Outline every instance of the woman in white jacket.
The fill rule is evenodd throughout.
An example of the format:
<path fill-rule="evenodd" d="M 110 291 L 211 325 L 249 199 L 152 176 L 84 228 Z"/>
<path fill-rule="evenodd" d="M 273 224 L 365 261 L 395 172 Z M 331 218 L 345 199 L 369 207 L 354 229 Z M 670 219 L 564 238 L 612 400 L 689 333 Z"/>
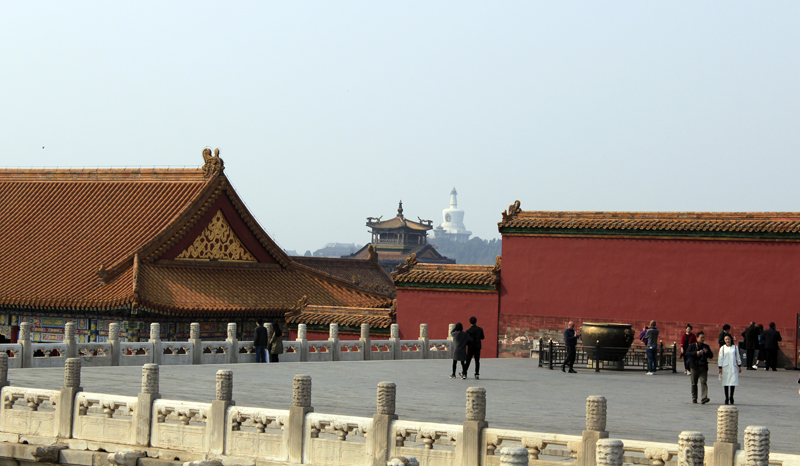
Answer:
<path fill-rule="evenodd" d="M 739 377 L 738 375 L 741 371 L 741 357 L 737 347 L 733 343 L 731 335 L 726 335 L 724 339 L 725 345 L 720 348 L 718 359 L 719 373 L 725 393 L 725 405 L 734 404 L 734 393 L 735 389 L 739 384 Z"/>

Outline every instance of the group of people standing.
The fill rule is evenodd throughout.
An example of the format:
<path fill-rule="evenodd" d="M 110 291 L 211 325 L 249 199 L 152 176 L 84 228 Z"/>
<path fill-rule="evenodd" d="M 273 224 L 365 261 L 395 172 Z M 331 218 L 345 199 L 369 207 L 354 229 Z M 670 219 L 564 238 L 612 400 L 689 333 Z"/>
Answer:
<path fill-rule="evenodd" d="M 454 379 L 457 377 L 456 373 L 457 365 L 460 361 L 462 370 L 458 374 L 464 381 L 467 377 L 468 370 L 473 357 L 475 361 L 475 379 L 479 379 L 480 366 L 481 342 L 484 338 L 484 333 L 482 328 L 476 325 L 478 319 L 474 316 L 469 319 L 471 326 L 464 332 L 463 326 L 460 322 L 455 324 L 454 329 L 451 333 L 453 349 L 452 371 L 450 377 Z"/>
<path fill-rule="evenodd" d="M 283 333 L 280 325 L 277 321 L 272 324 L 272 334 L 270 337 L 263 319 L 258 319 L 255 331 L 254 344 L 256 355 L 256 363 L 275 363 L 279 362 L 279 355 L 283 353 L 283 345 L 282 340 Z"/>

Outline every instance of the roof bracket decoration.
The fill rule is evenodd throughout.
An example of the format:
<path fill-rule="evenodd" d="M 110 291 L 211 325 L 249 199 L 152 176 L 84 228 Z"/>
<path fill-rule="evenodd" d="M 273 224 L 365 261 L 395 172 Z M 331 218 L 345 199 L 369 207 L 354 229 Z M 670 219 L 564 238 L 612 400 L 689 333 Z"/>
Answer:
<path fill-rule="evenodd" d="M 502 212 L 502 217 L 504 222 L 518 215 L 521 211 L 520 205 L 520 201 L 516 200 L 512 205 L 510 205 L 507 211 Z"/>
<path fill-rule="evenodd" d="M 492 274 L 496 276 L 499 276 L 501 271 L 501 264 L 502 260 L 501 256 L 496 256 L 496 262 L 492 269 Z"/>
<path fill-rule="evenodd" d="M 182 260 L 206 260 L 229 261 L 257 262 L 256 258 L 246 249 L 226 220 L 222 211 L 218 211 L 208 225 L 189 247 L 178 255 L 175 259 Z"/>
<path fill-rule="evenodd" d="M 377 263 L 378 261 L 378 254 L 374 246 L 369 244 L 368 248 L 368 252 L 369 256 L 368 259 L 370 262 Z"/>
<path fill-rule="evenodd" d="M 109 275 L 107 270 L 106 269 L 104 264 L 101 264 L 98 269 L 96 273 L 99 279 L 101 285 L 105 284 L 105 281 Z"/>
<path fill-rule="evenodd" d="M 212 157 L 210 148 L 205 148 L 202 153 L 204 161 L 203 170 L 203 174 L 205 178 L 209 178 L 222 172 L 224 168 L 224 162 L 219 156 L 220 151 L 218 147 L 214 150 L 214 154 Z"/>
<path fill-rule="evenodd" d="M 391 273 L 394 279 L 398 274 L 406 273 L 418 263 L 416 254 L 412 254 L 410 257 L 406 258 L 405 263 L 397 265 L 397 270 Z"/>
<path fill-rule="evenodd" d="M 298 302 L 295 308 L 296 310 L 301 312 L 305 309 L 308 304 L 308 299 L 307 295 L 304 295 Z"/>

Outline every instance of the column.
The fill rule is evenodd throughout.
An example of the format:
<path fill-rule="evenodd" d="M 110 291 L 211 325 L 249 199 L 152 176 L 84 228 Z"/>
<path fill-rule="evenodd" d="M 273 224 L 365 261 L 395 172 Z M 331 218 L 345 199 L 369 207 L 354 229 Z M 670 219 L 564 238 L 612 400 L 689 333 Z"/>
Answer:
<path fill-rule="evenodd" d="M 704 466 L 705 438 L 701 432 L 691 431 L 684 431 L 679 434 L 678 449 L 678 466 Z"/>
<path fill-rule="evenodd" d="M 153 351 L 153 363 L 159 365 L 162 363 L 162 359 L 163 351 L 162 352 L 160 333 L 161 328 L 159 323 L 151 323 L 150 330 L 150 336 L 149 341 L 153 346 L 152 353 Z"/>
<path fill-rule="evenodd" d="M 748 426 L 745 430 L 744 436 L 745 454 L 745 466 L 768 466 L 770 449 L 770 432 L 768 428 L 763 426 Z"/>
<path fill-rule="evenodd" d="M 612 439 L 599 439 L 596 444 L 595 457 L 595 463 L 599 466 L 622 466 L 623 462 L 623 458 L 624 446 L 622 440 Z"/>
<path fill-rule="evenodd" d="M 121 353 L 120 352 L 120 342 L 119 337 L 120 327 L 119 323 L 109 323 L 109 332 L 108 341 L 111 346 L 111 366 L 119 366 Z"/>
<path fill-rule="evenodd" d="M 363 353 L 363 360 L 371 360 L 371 346 L 370 329 L 369 324 L 363 323 L 361 326 L 361 331 L 360 340 L 363 344 L 364 349 Z"/>
<path fill-rule="evenodd" d="M 216 374 L 216 399 L 212 401 L 209 418 L 207 423 L 208 429 L 208 443 L 211 454 L 221 455 L 224 451 L 225 429 L 226 431 L 225 417 L 228 406 L 232 406 L 236 403 L 232 400 L 233 378 L 233 370 L 219 370 Z"/>
<path fill-rule="evenodd" d="M 482 429 L 488 428 L 488 422 L 485 421 L 486 407 L 486 389 L 479 387 L 469 387 L 467 391 L 466 414 L 466 419 L 463 425 L 463 434 L 460 452 L 456 453 L 457 463 L 464 466 L 479 466 L 481 455 L 481 439 Z"/>
<path fill-rule="evenodd" d="M 30 322 L 21 322 L 19 333 L 18 342 L 22 347 L 22 368 L 28 368 L 32 367 L 33 354 L 30 331 Z"/>
<path fill-rule="evenodd" d="M 238 353 L 237 324 L 235 323 L 228 323 L 227 328 L 227 338 L 226 340 L 229 344 L 228 363 L 234 364 L 238 362 Z"/>
<path fill-rule="evenodd" d="M 76 338 L 76 326 L 75 322 L 67 322 L 65 325 L 64 343 L 67 345 L 67 358 L 74 358 L 78 357 L 77 343 Z"/>
<path fill-rule="evenodd" d="M 192 364 L 197 365 L 202 364 L 202 347 L 200 333 L 200 323 L 190 323 L 190 333 L 189 342 L 192 348 Z"/>
<path fill-rule="evenodd" d="M 428 334 L 428 324 L 420 324 L 419 336 L 419 340 L 421 340 L 423 346 L 422 350 L 424 359 L 429 359 L 430 356 L 429 353 L 430 348 Z"/>
<path fill-rule="evenodd" d="M 587 398 L 586 407 L 586 429 L 582 434 L 581 448 L 576 459 L 576 466 L 595 466 L 596 456 L 596 445 L 598 440 L 608 438 L 609 434 L 606 429 L 607 403 L 606 397 L 598 396 L 591 396 Z"/>
<path fill-rule="evenodd" d="M 391 445 L 394 439 L 391 436 L 391 422 L 399 418 L 395 415 L 396 385 L 391 382 L 379 382 L 377 389 L 377 412 L 373 417 L 373 423 L 368 440 L 371 444 L 372 458 L 372 466 L 384 466 L 390 458 Z"/>
<path fill-rule="evenodd" d="M 338 328 L 338 324 L 332 322 L 329 326 L 329 340 L 332 344 L 332 356 L 331 361 L 340 361 L 339 347 Z"/>
<path fill-rule="evenodd" d="M 500 450 L 500 466 L 528 466 L 529 462 L 529 456 L 526 448 L 518 447 L 505 447 Z"/>
<path fill-rule="evenodd" d="M 72 417 L 74 409 L 74 403 L 76 394 L 84 389 L 80 386 L 81 376 L 81 360 L 78 358 L 68 358 L 65 363 L 64 384 L 60 391 L 60 397 L 59 402 L 56 407 L 56 417 L 58 424 L 58 437 L 63 438 L 71 438 L 72 430 Z"/>
<path fill-rule="evenodd" d="M 303 375 L 297 374 L 293 380 L 293 404 L 289 410 L 289 414 L 288 425 L 285 426 L 285 436 L 288 440 L 288 463 L 302 463 L 302 458 L 305 414 L 315 411 L 311 405 L 311 377 L 308 375 Z"/>
<path fill-rule="evenodd" d="M 299 347 L 300 355 L 300 362 L 308 362 L 308 349 L 306 324 L 298 324 L 297 336 L 296 341 L 300 343 Z"/>
<path fill-rule="evenodd" d="M 0 351 L 0 388 L 10 385 L 8 378 L 8 354 L 4 351 Z"/>
<path fill-rule="evenodd" d="M 135 444 L 139 446 L 149 447 L 152 419 L 152 410 L 153 402 L 160 397 L 159 388 L 159 366 L 156 364 L 145 364 L 142 368 L 142 378 L 141 391 L 138 395 L 137 399 L 136 410 L 134 414 L 135 424 Z"/>
<path fill-rule="evenodd" d="M 713 449 L 714 460 L 713 464 L 716 466 L 734 466 L 736 453 L 741 447 L 738 441 L 738 407 L 727 405 L 721 405 L 717 411 L 717 440 L 714 444 L 714 451 Z"/>
<path fill-rule="evenodd" d="M 399 324 L 391 324 L 390 329 L 390 339 L 393 343 L 393 359 L 398 360 L 402 358 L 402 353 L 400 345 L 399 328 Z"/>

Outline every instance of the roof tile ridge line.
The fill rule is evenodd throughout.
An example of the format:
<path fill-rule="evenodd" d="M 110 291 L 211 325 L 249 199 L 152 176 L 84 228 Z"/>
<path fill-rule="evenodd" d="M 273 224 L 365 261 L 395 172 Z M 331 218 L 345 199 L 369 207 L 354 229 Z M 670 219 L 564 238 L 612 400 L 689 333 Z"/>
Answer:
<path fill-rule="evenodd" d="M 239 197 L 229 179 L 223 174 L 219 174 L 222 188 L 235 208 L 246 224 L 262 245 L 273 257 L 276 261 L 284 267 L 289 268 L 294 263 L 281 247 L 279 247 L 271 237 L 262 227 Z"/>
<path fill-rule="evenodd" d="M 199 211 L 214 202 L 221 193 L 220 173 L 218 172 L 207 179 L 206 185 L 185 208 L 180 211 L 166 226 L 149 241 L 141 246 L 136 252 L 143 258 L 145 262 L 154 262 L 170 247 L 185 236 L 189 231 L 200 219 Z M 184 233 L 180 231 L 181 227 L 186 227 Z"/>
<path fill-rule="evenodd" d="M 387 298 L 391 298 L 391 293 L 389 292 L 385 293 L 372 290 L 367 290 L 356 286 L 352 283 L 335 276 L 294 261 L 292 261 L 292 268 L 301 273 L 304 273 L 313 277 L 315 276 L 322 279 L 333 282 L 337 285 L 345 287 L 351 290 L 372 295 L 374 297 Z"/>

